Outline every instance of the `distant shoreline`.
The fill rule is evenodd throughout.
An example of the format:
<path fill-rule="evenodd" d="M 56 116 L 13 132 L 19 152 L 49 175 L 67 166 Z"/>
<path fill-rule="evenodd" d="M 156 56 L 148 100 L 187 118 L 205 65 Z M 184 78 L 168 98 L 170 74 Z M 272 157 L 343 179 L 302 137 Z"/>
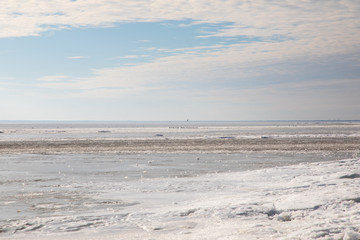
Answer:
<path fill-rule="evenodd" d="M 150 139 L 138 140 L 132 139 L 128 140 L 122 139 L 115 140 L 111 139 L 93 139 L 47 140 L 28 140 L 24 141 L 8 140 L 4 140 L 0 141 L 0 154 L 49 154 L 72 153 L 196 153 L 201 152 L 218 153 L 231 153 L 253 151 L 257 152 L 262 151 L 285 151 L 308 152 L 326 151 L 333 152 L 339 151 L 350 152 L 360 152 L 360 137 L 335 137 L 331 138 L 293 138 L 275 139 L 271 138 L 257 139 L 162 139 Z"/>
<path fill-rule="evenodd" d="M 287 122 L 292 123 L 296 122 L 313 123 L 319 122 L 324 123 L 328 122 L 332 123 L 351 122 L 356 122 L 360 123 L 360 119 L 355 119 L 333 120 L 326 120 L 322 119 L 312 120 L 299 120 L 293 119 L 295 120 L 0 120 L 0 124 L 5 123 L 21 123 L 19 124 L 28 123 L 32 124 L 39 123 L 41 124 L 46 123 L 65 123 L 74 124 L 78 123 L 80 124 L 95 123 L 93 124 L 100 123 L 98 124 L 105 123 L 112 123 L 116 124 L 127 123 L 222 123 L 220 122 L 227 123 L 232 123 L 230 122 L 239 123 L 263 123 L 270 122 L 268 123 L 281 122 L 285 123 Z"/>

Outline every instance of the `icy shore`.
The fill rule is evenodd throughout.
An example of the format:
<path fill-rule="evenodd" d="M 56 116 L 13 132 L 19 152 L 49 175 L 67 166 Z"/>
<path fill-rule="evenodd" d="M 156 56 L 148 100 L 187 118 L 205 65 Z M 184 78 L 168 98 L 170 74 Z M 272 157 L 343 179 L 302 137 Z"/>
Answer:
<path fill-rule="evenodd" d="M 110 192 L 101 198 L 120 198 L 127 202 L 136 201 L 141 203 L 135 206 L 118 222 L 103 228 L 91 228 L 73 233 L 26 232 L 10 236 L 5 233 L 0 238 L 25 239 L 150 239 L 282 239 L 340 239 L 353 240 L 360 239 L 360 163 L 360 159 L 350 159 L 329 162 L 305 163 L 297 165 L 256 170 L 244 172 L 213 174 L 197 177 L 162 179 L 149 179 L 139 182 L 127 182 L 119 192 Z"/>

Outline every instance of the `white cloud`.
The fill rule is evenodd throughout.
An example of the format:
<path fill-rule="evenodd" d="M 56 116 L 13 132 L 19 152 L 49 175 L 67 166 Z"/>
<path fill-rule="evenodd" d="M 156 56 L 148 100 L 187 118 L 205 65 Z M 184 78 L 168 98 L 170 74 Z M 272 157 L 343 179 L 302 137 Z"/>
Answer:
<path fill-rule="evenodd" d="M 181 54 L 156 59 L 150 62 L 133 65 L 93 70 L 92 75 L 86 77 L 56 76 L 47 76 L 39 79 L 39 86 L 43 88 L 62 89 L 68 89 L 75 90 L 78 95 L 91 97 L 120 98 L 135 95 L 149 95 L 150 92 L 163 90 L 167 97 L 172 96 L 167 94 L 175 88 L 193 85 L 198 89 L 202 86 L 210 86 L 218 83 L 224 88 L 231 88 L 236 81 L 238 89 L 242 84 L 255 85 L 257 89 L 259 84 L 270 83 L 280 76 L 300 75 L 303 79 L 302 83 L 297 83 L 296 87 L 324 87 L 311 79 L 307 80 L 307 73 L 303 72 L 304 68 L 310 73 L 316 71 L 317 65 L 310 68 L 305 64 L 311 65 L 311 62 L 324 61 L 325 57 L 313 59 L 304 53 L 302 49 L 294 48 L 288 51 L 287 44 L 271 43 L 243 44 L 235 44 L 222 49 L 222 51 L 210 52 L 199 52 L 195 55 L 192 54 L 193 49 L 183 49 Z M 287 88 L 287 84 L 292 86 L 296 83 L 282 83 L 283 88 Z M 329 80 L 326 86 L 330 86 L 335 83 Z M 110 94 L 94 94 L 96 91 Z M 261 83 L 256 82 L 255 78 L 260 78 Z M 266 51 L 258 50 L 262 46 Z M 342 84 L 349 85 L 346 81 Z"/>
<path fill-rule="evenodd" d="M 180 102 L 182 107 L 191 109 L 191 116 L 195 119 L 245 119 L 249 120 L 260 119 L 308 119 L 331 119 L 334 114 L 342 109 L 347 113 L 346 118 L 357 118 L 359 109 L 357 102 L 359 102 L 360 79 L 333 79 L 315 80 L 308 75 L 319 67 L 314 63 L 328 61 L 328 57 L 314 56 L 297 48 L 291 48 L 286 44 L 274 43 L 236 44 L 225 47 L 220 51 L 212 52 L 199 52 L 195 55 L 191 54 L 193 49 L 183 49 L 180 54 L 156 59 L 151 62 L 128 66 L 98 69 L 93 71 L 91 76 L 79 78 L 68 76 L 50 76 L 39 79 L 39 87 L 57 90 L 71 90 L 64 93 L 67 97 L 82 99 L 113 100 L 131 102 L 142 101 L 146 105 L 149 101 L 170 102 Z M 162 119 L 179 116 L 180 112 L 187 112 L 183 109 L 177 111 L 171 108 L 166 110 L 170 114 Z M 290 76 L 300 76 L 301 81 L 292 81 Z M 280 76 L 286 76 L 287 81 L 276 81 Z M 343 60 L 339 60 L 332 65 L 324 64 L 331 68 Z M 209 105 L 213 109 L 207 109 Z"/>
<path fill-rule="evenodd" d="M 267 39 L 272 39 L 277 36 L 282 38 L 299 40 L 303 41 L 303 46 L 310 50 L 338 49 L 338 51 L 351 51 L 360 39 L 359 23 L 360 9 L 360 3 L 352 0 L 306 1 L 277 1 L 261 0 L 249 1 L 231 0 L 227 1 L 213 0 L 140 0 L 136 1 L 130 0 L 116 1 L 104 0 L 100 1 L 92 0 L 65 1 L 61 0 L 48 1 L 44 0 L 24 0 L 22 1 L 6 1 L 1 3 L 0 14 L 0 37 L 4 37 L 38 35 L 42 32 L 54 29 L 85 27 L 107 27 L 117 23 L 140 22 L 192 19 L 195 23 L 217 23 L 226 22 L 231 24 L 224 28 L 212 33 L 204 33 L 203 36 L 255 36 Z"/>
<path fill-rule="evenodd" d="M 21 1 L 5 1 L 0 8 L 0 37 L 22 36 L 37 35 L 50 29 L 74 28 L 83 27 L 108 27 L 115 23 L 141 22 L 191 19 L 195 23 L 230 23 L 215 32 L 201 34 L 200 37 L 219 36 L 246 36 L 250 38 L 256 37 L 261 38 L 261 42 L 241 43 L 228 46 L 217 45 L 205 47 L 196 47 L 185 49 L 153 49 L 179 55 L 177 59 L 159 59 L 154 64 L 157 70 L 159 63 L 178 72 L 176 67 L 171 66 L 170 62 L 180 62 L 192 69 L 193 63 L 199 70 L 204 68 L 218 75 L 213 69 L 228 68 L 235 68 L 235 65 L 243 71 L 256 65 L 261 66 L 265 64 L 303 58 L 310 58 L 355 53 L 359 54 L 358 44 L 360 23 L 358 20 L 360 16 L 360 3 L 351 0 L 307 1 L 277 1 L 261 0 L 249 1 L 231 0 L 227 1 L 213 0 L 175 0 L 171 1 L 161 0 L 131 0 L 116 1 L 104 0 L 100 1 L 94 0 L 65 1 L 59 0 L 49 1 L 45 0 L 25 0 Z M 140 67 L 142 72 L 155 72 L 146 68 L 150 65 L 145 64 Z M 211 65 L 212 69 L 199 65 L 198 61 L 203 61 Z M 108 70 L 114 73 L 125 72 L 122 67 L 117 70 Z M 80 59 L 84 56 L 72 56 L 68 59 Z M 139 57 L 134 55 L 121 58 L 134 58 Z M 132 72 L 136 78 L 141 74 Z M 209 56 L 202 56 L 207 51 Z M 242 76 L 241 72 L 234 76 Z M 146 73 L 144 77 L 149 78 Z M 154 75 L 159 78 L 158 74 Z"/>
<path fill-rule="evenodd" d="M 125 56 L 119 56 L 115 58 L 122 59 L 135 59 L 140 58 L 149 57 L 149 55 L 129 55 Z"/>
<path fill-rule="evenodd" d="M 87 57 L 84 56 L 72 56 L 68 57 L 68 59 L 83 59 Z"/>
<path fill-rule="evenodd" d="M 360 100 L 357 93 L 360 88 L 356 80 L 309 81 L 305 79 L 300 83 L 284 83 L 261 87 L 254 82 L 256 78 L 275 82 L 274 77 L 291 76 L 297 73 L 305 78 L 307 69 L 296 67 L 306 62 L 310 63 L 328 62 L 329 57 L 338 56 L 337 61 L 350 61 L 352 55 L 353 64 L 358 65 L 359 57 L 358 42 L 360 38 L 360 2 L 351 0 L 305 1 L 281 1 L 259 0 L 248 1 L 232 0 L 225 1 L 215 0 L 124 0 L 120 1 L 104 0 L 79 0 L 74 2 L 59 0 L 15 0 L 1 2 L 0 13 L 0 37 L 9 37 L 38 35 L 51 29 L 60 30 L 66 28 L 110 27 L 117 23 L 142 22 L 160 22 L 168 20 L 185 20 L 186 24 L 179 23 L 177 27 L 185 27 L 201 23 L 216 23 L 224 26 L 210 32 L 202 32 L 197 37 L 236 37 L 243 36 L 260 40 L 227 45 L 199 46 L 175 49 L 146 49 L 150 51 L 162 51 L 173 55 L 156 59 L 150 62 L 110 68 L 96 69 L 88 76 L 79 77 L 65 76 L 48 76 L 38 79 L 38 86 L 45 89 L 64 90 L 56 93 L 78 98 L 107 99 L 139 98 L 201 102 L 208 101 L 218 104 L 218 109 L 213 111 L 215 115 L 228 105 L 228 113 L 235 112 L 232 119 L 262 119 L 266 116 L 276 116 L 267 111 L 276 111 L 279 119 L 284 112 L 298 116 L 292 119 L 301 118 L 301 114 L 315 112 L 322 106 L 330 116 L 332 105 L 340 109 L 346 105 L 354 107 L 353 103 Z M 118 58 L 128 59 L 145 57 L 145 55 L 129 55 Z M 71 56 L 70 59 L 80 59 L 84 56 Z M 215 87 L 218 82 L 224 82 L 220 88 Z M 238 85 L 233 87 L 230 81 L 236 81 Z M 202 105 L 193 112 L 200 112 Z M 297 106 L 300 113 L 294 113 Z M 347 57 L 341 60 L 342 55 Z M 316 101 L 320 104 L 311 104 Z M 334 90 L 335 85 L 339 91 Z"/>

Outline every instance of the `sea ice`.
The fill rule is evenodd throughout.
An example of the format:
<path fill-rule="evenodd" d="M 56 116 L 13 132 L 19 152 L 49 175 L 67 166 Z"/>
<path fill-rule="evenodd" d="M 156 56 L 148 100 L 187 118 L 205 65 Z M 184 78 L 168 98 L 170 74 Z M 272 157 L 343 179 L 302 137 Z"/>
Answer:
<path fill-rule="evenodd" d="M 354 159 L 337 161 L 316 163 L 304 163 L 297 165 L 242 172 L 211 174 L 196 177 L 176 178 L 161 178 L 144 179 L 140 182 L 126 182 L 127 187 L 120 191 L 115 191 L 98 197 L 117 199 L 121 199 L 126 202 L 138 202 L 138 204 L 125 208 L 128 213 L 121 218 L 97 228 L 84 229 L 76 233 L 66 233 L 66 234 L 36 231 L 29 235 L 22 233 L 10 235 L 3 233 L 0 238 L 11 239 L 97 239 L 105 240 L 120 239 L 225 239 L 327 239 L 360 240 L 360 204 L 358 200 L 360 196 L 360 178 L 343 178 L 349 176 L 360 173 L 360 159 Z M 39 230 L 47 227 L 38 224 Z"/>

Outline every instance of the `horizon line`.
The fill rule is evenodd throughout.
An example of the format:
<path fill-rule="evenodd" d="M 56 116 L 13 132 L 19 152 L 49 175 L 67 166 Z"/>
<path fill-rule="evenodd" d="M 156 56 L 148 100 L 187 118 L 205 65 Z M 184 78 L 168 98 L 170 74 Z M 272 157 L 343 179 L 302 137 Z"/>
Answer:
<path fill-rule="evenodd" d="M 36 122 L 44 122 L 42 123 L 49 122 L 49 123 L 56 122 L 95 122 L 93 123 L 100 122 L 355 122 L 360 121 L 360 119 L 312 119 L 314 120 L 308 119 L 276 119 L 270 120 L 272 119 L 266 120 L 193 120 L 188 119 L 184 120 L 0 120 L 0 123 L 7 122 L 21 122 L 25 123 L 27 122 L 31 123 Z"/>

